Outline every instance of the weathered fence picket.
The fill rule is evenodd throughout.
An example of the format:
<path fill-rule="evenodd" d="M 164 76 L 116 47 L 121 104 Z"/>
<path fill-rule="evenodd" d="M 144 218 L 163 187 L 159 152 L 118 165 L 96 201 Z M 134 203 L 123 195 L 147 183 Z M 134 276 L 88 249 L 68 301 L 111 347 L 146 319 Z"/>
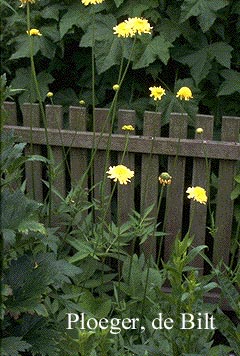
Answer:
<path fill-rule="evenodd" d="M 56 175 L 54 186 L 62 196 L 66 196 L 68 190 L 82 177 L 88 166 L 91 151 L 97 148 L 94 163 L 94 183 L 96 187 L 94 193 L 95 198 L 100 199 L 100 183 L 106 175 L 106 171 L 110 165 L 114 165 L 122 163 L 135 172 L 135 176 L 131 184 L 124 186 L 118 185 L 116 197 L 118 222 L 122 223 L 126 221 L 131 210 L 137 207 L 142 213 L 149 205 L 155 205 L 150 215 L 156 218 L 160 186 L 158 180 L 159 175 L 162 171 L 162 158 L 167 166 L 168 173 L 173 177 L 171 185 L 167 187 L 167 191 L 164 201 L 166 214 L 165 221 L 161 218 L 165 215 L 160 211 L 159 216 L 160 228 L 164 227 L 167 234 L 164 239 L 163 254 L 164 259 L 169 257 L 174 239 L 177 233 L 184 231 L 184 222 L 194 212 L 191 228 L 191 232 L 195 235 L 194 245 L 206 244 L 206 234 L 209 215 L 208 206 L 197 204 L 186 199 L 185 191 L 188 186 L 200 185 L 209 192 L 209 180 L 206 173 L 206 168 L 211 168 L 213 159 L 218 165 L 218 185 L 215 214 L 216 228 L 215 237 L 212 241 L 213 262 L 217 263 L 221 258 L 225 263 L 229 263 L 233 218 L 234 202 L 230 199 L 237 163 L 240 159 L 240 145 L 239 140 L 240 118 L 230 117 L 223 118 L 221 142 L 212 140 L 213 132 L 213 116 L 197 115 L 195 125 L 203 128 L 203 135 L 188 139 L 188 117 L 184 114 L 171 114 L 169 126 L 169 137 L 161 137 L 161 113 L 145 112 L 143 124 L 143 135 L 136 135 L 135 131 L 127 133 L 121 130 L 122 125 L 135 125 L 136 116 L 133 110 L 121 110 L 117 113 L 118 121 L 117 133 L 111 134 L 109 109 L 95 109 L 95 133 L 87 131 L 87 113 L 85 108 L 69 107 L 69 129 L 63 129 L 63 121 L 62 106 L 50 105 L 45 107 L 48 125 L 48 138 L 55 161 Z M 5 109 L 8 114 L 8 120 L 5 127 L 5 131 L 14 130 L 19 140 L 29 143 L 26 153 L 41 154 L 46 144 L 44 128 L 40 126 L 40 116 L 38 104 L 24 104 L 23 109 L 23 126 L 18 125 L 15 103 L 5 103 Z M 43 187 L 41 181 L 43 179 L 42 164 L 38 162 L 28 162 L 25 171 L 28 192 L 33 192 L 33 187 L 36 193 L 35 197 L 39 202 L 43 201 Z M 158 245 L 155 238 L 151 237 L 143 244 L 142 249 L 147 255 L 151 254 L 156 257 Z M 105 178 L 106 184 L 104 188 L 105 197 L 111 193 L 112 185 L 110 180 Z M 197 259 L 195 265 L 203 269 L 203 259 Z M 111 206 L 105 216 L 109 222 L 111 218 Z M 84 187 L 89 190 L 90 183 L 86 177 Z M 109 148 L 109 155 L 107 165 L 105 159 Z M 55 203 L 59 201 L 54 195 Z M 126 139 L 128 143 L 126 150 Z"/>

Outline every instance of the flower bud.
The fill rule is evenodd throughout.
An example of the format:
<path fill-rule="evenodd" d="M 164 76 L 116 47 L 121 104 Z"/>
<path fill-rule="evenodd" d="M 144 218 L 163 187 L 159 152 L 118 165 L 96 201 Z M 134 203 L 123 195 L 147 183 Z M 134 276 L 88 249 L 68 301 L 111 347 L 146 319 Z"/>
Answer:
<path fill-rule="evenodd" d="M 196 134 L 202 134 L 203 133 L 203 129 L 200 127 L 196 129 Z"/>
<path fill-rule="evenodd" d="M 164 185 L 168 185 L 171 184 L 172 180 L 172 178 L 169 174 L 168 172 L 164 172 L 159 176 L 159 180 L 160 184 Z"/>
<path fill-rule="evenodd" d="M 117 84 L 113 85 L 112 89 L 113 87 L 113 90 L 117 92 L 120 88 L 121 87 Z"/>

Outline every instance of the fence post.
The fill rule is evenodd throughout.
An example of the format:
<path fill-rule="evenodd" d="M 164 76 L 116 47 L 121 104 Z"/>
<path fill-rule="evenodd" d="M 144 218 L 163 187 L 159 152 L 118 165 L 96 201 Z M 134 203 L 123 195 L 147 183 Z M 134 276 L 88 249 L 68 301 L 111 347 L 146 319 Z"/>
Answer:
<path fill-rule="evenodd" d="M 233 202 L 230 197 L 230 195 L 233 189 L 233 184 L 234 176 L 236 173 L 236 162 L 229 160 L 220 160 L 219 165 L 219 172 L 218 187 L 216 209 L 216 224 L 217 230 L 216 235 L 214 240 L 213 261 L 215 265 L 222 259 L 224 263 L 228 264 L 230 251 L 232 229 L 233 213 Z M 223 117 L 222 122 L 222 131 L 221 140 L 224 141 L 239 142 L 240 118 L 228 117 Z M 239 153 L 239 160 L 240 158 L 240 151 Z"/>
<path fill-rule="evenodd" d="M 134 199 L 134 177 L 130 184 L 124 185 L 117 185 L 117 197 L 118 219 L 118 224 L 121 224 L 127 221 L 131 212 L 131 210 L 135 208 Z M 118 133 L 123 132 L 121 129 L 123 125 L 131 125 L 135 128 L 135 111 L 131 110 L 122 110 L 120 109 L 118 113 Z M 121 161 L 124 166 L 125 165 L 131 170 L 135 171 L 135 154 L 127 152 L 123 161 L 122 160 L 122 153 L 118 153 L 118 165 Z M 136 176 L 136 171 L 135 174 Z"/>
<path fill-rule="evenodd" d="M 185 157 L 182 157 L 178 155 L 174 157 L 168 157 L 168 171 L 172 178 L 172 183 L 169 187 L 167 192 L 166 205 L 166 220 L 165 229 L 167 234 L 165 238 L 164 249 L 164 257 L 165 261 L 168 260 L 172 250 L 172 246 L 174 241 L 177 234 L 182 231 L 183 208 L 184 194 L 185 169 L 186 159 Z M 179 146 L 181 138 L 186 138 L 187 135 L 188 117 L 186 114 L 172 114 L 170 118 L 169 137 L 179 138 Z"/>
<path fill-rule="evenodd" d="M 159 183 L 158 179 L 159 173 L 159 156 L 150 152 L 149 154 L 142 154 L 141 173 L 141 213 L 143 214 L 144 210 L 152 205 L 154 205 L 153 209 L 148 217 L 153 217 L 155 223 L 157 218 L 157 207 L 159 188 Z M 155 138 L 160 136 L 161 124 L 161 114 L 152 112 L 145 112 L 144 116 L 143 131 L 143 136 L 149 136 L 152 140 L 152 149 L 154 146 Z M 147 240 L 143 243 L 142 248 L 144 252 L 146 257 L 152 255 L 155 260 L 157 253 L 157 242 L 155 236 L 149 236 Z"/>
<path fill-rule="evenodd" d="M 64 147 L 60 146 L 54 146 L 54 144 L 51 148 L 53 155 L 54 161 L 55 175 L 53 181 L 53 188 L 57 190 L 63 199 L 66 195 L 66 187 L 65 166 L 65 162 L 66 158 L 64 152 Z M 58 105 L 46 105 L 46 116 L 48 128 L 51 128 L 59 130 L 59 136 L 57 136 L 59 141 L 61 142 L 61 133 L 63 116 L 62 115 L 62 106 Z M 56 205 L 60 203 L 60 198 L 52 191 L 52 197 L 53 201 Z"/>
<path fill-rule="evenodd" d="M 76 185 L 87 168 L 87 149 L 82 149 L 70 147 L 70 157 L 71 179 L 71 184 L 72 186 Z M 86 132 L 87 127 L 86 107 L 75 107 L 71 106 L 69 109 L 69 129 L 75 132 L 80 131 Z M 83 186 L 87 189 L 87 176 L 84 183 L 83 181 Z M 76 138 L 73 133 L 72 144 Z"/>
<path fill-rule="evenodd" d="M 109 166 L 111 158 L 110 154 L 107 158 L 107 152 L 99 149 L 96 153 L 94 160 L 94 185 L 98 184 L 97 185 L 94 190 L 94 195 L 95 199 L 99 200 L 100 204 L 104 207 L 105 198 L 111 195 L 111 182 L 106 176 L 106 172 Z M 97 132 L 102 132 L 111 134 L 109 130 L 110 130 L 110 124 L 109 109 L 103 109 L 95 108 L 96 122 L 95 127 Z M 104 213 L 104 217 L 107 222 L 111 222 L 111 207 L 108 207 L 108 210 Z M 95 217 L 99 217 L 99 212 L 95 210 Z M 97 145 L 98 139 L 96 139 L 95 146 Z"/>
<path fill-rule="evenodd" d="M 201 127 L 203 130 L 202 136 L 199 136 L 199 134 L 195 133 L 195 139 L 202 139 L 202 146 L 203 154 L 207 157 L 203 158 L 193 158 L 193 165 L 192 186 L 199 186 L 207 190 L 208 200 L 210 199 L 209 194 L 209 189 L 208 182 L 210 182 L 210 171 L 208 171 L 208 167 L 210 170 L 210 161 L 208 158 L 208 153 L 204 146 L 204 140 L 212 140 L 213 130 L 213 125 L 214 121 L 212 116 L 206 116 L 198 115 L 196 118 L 196 128 Z M 190 216 L 194 214 L 192 222 L 191 233 L 194 237 L 193 246 L 196 246 L 205 244 L 206 227 L 207 219 L 207 211 L 208 203 L 204 205 L 191 201 L 190 210 Z M 201 273 L 203 272 L 204 260 L 199 256 L 194 259 L 193 265 L 199 268 Z"/>

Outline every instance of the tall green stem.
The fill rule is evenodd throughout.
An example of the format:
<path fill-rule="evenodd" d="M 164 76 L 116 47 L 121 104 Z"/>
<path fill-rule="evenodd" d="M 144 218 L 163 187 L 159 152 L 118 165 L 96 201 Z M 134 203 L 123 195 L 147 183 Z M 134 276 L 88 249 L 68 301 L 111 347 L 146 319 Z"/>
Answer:
<path fill-rule="evenodd" d="M 32 36 L 29 35 L 30 55 L 31 71 L 36 91 L 37 97 L 39 102 L 40 112 L 43 120 L 45 136 L 47 149 L 47 157 L 49 161 L 48 165 L 49 179 L 49 211 L 48 222 L 50 226 L 51 224 L 51 210 L 52 200 L 51 196 L 52 186 L 51 162 L 51 149 L 49 143 L 48 133 L 47 128 L 47 122 L 40 91 L 36 73 L 36 70 L 34 60 L 34 45 Z M 31 26 L 30 25 L 30 6 L 28 1 L 27 3 L 27 25 L 28 33 L 30 33 Z"/>

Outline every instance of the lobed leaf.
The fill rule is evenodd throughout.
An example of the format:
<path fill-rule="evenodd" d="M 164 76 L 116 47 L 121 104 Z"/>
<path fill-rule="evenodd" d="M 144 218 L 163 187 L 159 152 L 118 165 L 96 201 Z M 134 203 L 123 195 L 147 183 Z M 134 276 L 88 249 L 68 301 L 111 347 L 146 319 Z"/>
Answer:
<path fill-rule="evenodd" d="M 226 0 L 216 0 L 218 1 L 212 0 L 184 0 L 184 1 L 181 7 L 181 22 L 185 21 L 192 16 L 198 17 L 199 23 L 203 31 L 204 32 L 208 31 L 211 26 L 212 26 L 217 17 L 217 11 L 223 8 L 229 4 Z"/>
<path fill-rule="evenodd" d="M 27 350 L 31 347 L 31 344 L 27 343 L 26 341 L 22 340 L 22 337 L 6 337 L 1 340 L 1 355 L 4 356 L 19 356 L 21 355 L 20 352 L 23 352 Z"/>

